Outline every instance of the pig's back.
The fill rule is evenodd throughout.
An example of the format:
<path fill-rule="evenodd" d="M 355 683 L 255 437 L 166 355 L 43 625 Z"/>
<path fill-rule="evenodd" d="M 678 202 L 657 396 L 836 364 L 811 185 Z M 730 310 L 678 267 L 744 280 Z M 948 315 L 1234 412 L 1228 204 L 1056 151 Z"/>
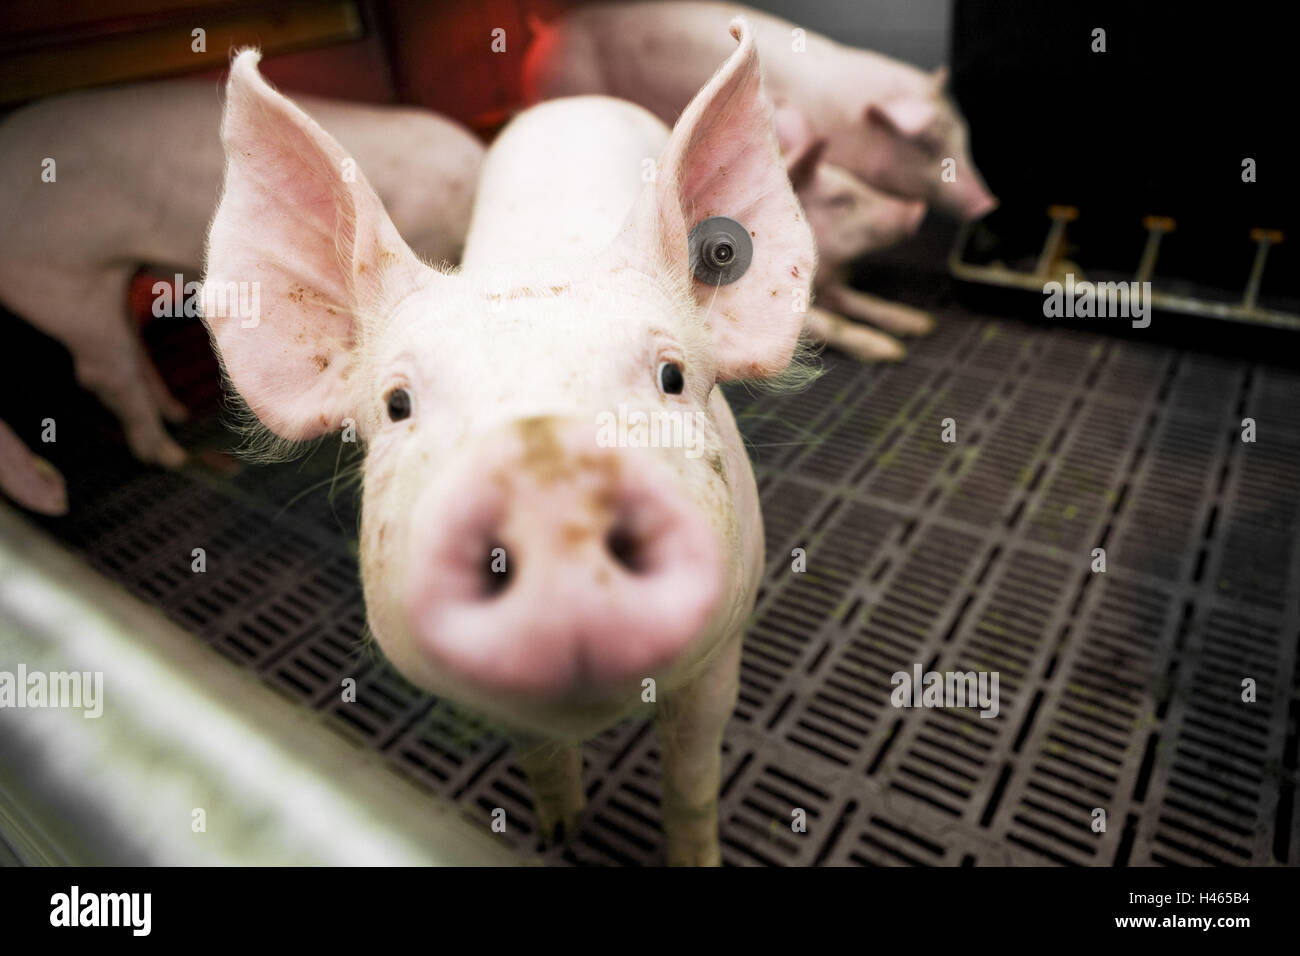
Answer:
<path fill-rule="evenodd" d="M 478 178 L 485 150 L 478 138 L 460 124 L 427 110 L 403 106 L 376 106 L 295 96 L 300 106 L 342 145 L 375 190 L 402 238 L 419 254 L 429 260 L 457 262 L 468 229 Z"/>
<path fill-rule="evenodd" d="M 821 35 L 804 30 L 800 48 L 794 45 L 795 23 L 735 3 L 653 0 L 646 2 L 597 3 L 574 9 L 553 23 L 538 23 L 524 62 L 522 82 L 526 102 L 585 93 L 598 93 L 628 98 L 671 124 L 736 47 L 728 28 L 735 17 L 744 15 L 754 33 L 767 89 L 776 99 L 803 98 L 805 74 L 810 74 L 817 90 L 844 80 L 836 75 L 842 58 L 839 46 Z"/>
<path fill-rule="evenodd" d="M 224 163 L 219 136 L 221 105 L 217 85 L 179 83 L 141 85 L 61 96 L 24 107 L 0 124 L 0 172 L 9 186 L 0 195 L 0 220 L 18 224 L 0 239 L 6 257 L 49 256 L 72 265 L 116 258 L 197 265 L 202 251 L 203 228 L 216 203 Z M 48 158 L 55 162 L 55 182 L 42 182 L 42 163 Z"/>
<path fill-rule="evenodd" d="M 51 258 L 70 267 L 93 267 L 124 261 L 199 268 L 207 229 L 218 200 L 225 161 L 220 135 L 222 100 L 218 84 L 175 81 L 133 85 L 56 97 L 20 109 L 0 124 L 0 175 L 8 186 L 0 192 L 0 221 L 19 225 L 0 234 L 0 251 L 6 259 Z M 341 142 L 387 206 L 396 226 L 416 251 L 432 259 L 454 259 L 463 241 L 483 148 L 467 129 L 426 111 L 400 107 L 378 107 L 299 96 L 300 106 Z M 56 182 L 41 182 L 42 161 L 48 157 L 56 161 Z"/>
<path fill-rule="evenodd" d="M 602 96 L 580 96 L 549 101 L 524 111 L 507 126 L 486 154 L 463 260 L 466 269 L 543 260 L 587 259 L 603 251 L 615 238 L 650 176 L 669 135 L 668 127 L 643 108 L 625 101 Z"/>

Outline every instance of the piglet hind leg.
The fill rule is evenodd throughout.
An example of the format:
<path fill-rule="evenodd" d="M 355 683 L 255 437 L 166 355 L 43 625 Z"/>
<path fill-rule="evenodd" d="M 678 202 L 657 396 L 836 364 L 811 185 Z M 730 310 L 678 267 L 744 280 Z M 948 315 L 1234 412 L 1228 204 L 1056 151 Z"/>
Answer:
<path fill-rule="evenodd" d="M 586 802 L 581 780 L 582 756 L 577 746 L 543 738 L 520 734 L 514 736 L 513 741 L 517 756 L 529 780 L 534 796 L 534 806 L 542 843 L 549 846 L 567 843 L 576 835 Z"/>
<path fill-rule="evenodd" d="M 663 698 L 656 714 L 663 764 L 662 812 L 667 845 L 667 863 L 673 866 L 721 866 L 718 826 L 718 803 L 721 780 L 721 748 L 724 730 L 737 701 L 741 639 L 739 634 L 730 637 L 721 651 L 694 680 Z"/>

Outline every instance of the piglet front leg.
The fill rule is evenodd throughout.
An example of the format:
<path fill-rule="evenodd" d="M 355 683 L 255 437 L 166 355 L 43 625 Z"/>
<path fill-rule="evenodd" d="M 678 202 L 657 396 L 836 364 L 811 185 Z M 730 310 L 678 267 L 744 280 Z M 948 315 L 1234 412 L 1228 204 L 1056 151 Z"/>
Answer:
<path fill-rule="evenodd" d="M 721 862 L 718 834 L 718 803 L 721 780 L 721 746 L 725 725 L 732 714 L 738 691 L 741 634 L 731 636 L 717 657 L 691 682 L 666 697 L 658 707 L 657 724 L 661 745 L 663 772 L 663 796 L 662 811 L 667 842 L 667 863 L 676 866 L 719 866 Z"/>
<path fill-rule="evenodd" d="M 898 335 L 925 335 L 932 331 L 935 322 L 931 315 L 923 311 L 858 291 L 841 282 L 834 282 L 823 288 L 818 288 L 818 300 L 820 304 L 855 321 L 868 322 L 888 332 Z"/>
<path fill-rule="evenodd" d="M 806 333 L 811 340 L 828 344 L 853 357 L 865 362 L 886 361 L 898 361 L 905 357 L 907 351 L 896 339 L 875 330 L 851 321 L 840 315 L 819 306 L 813 306 L 808 312 L 805 323 Z"/>
<path fill-rule="evenodd" d="M 513 738 L 517 756 L 529 780 L 533 792 L 535 812 L 542 842 L 548 846 L 564 843 L 572 839 L 578 831 L 580 818 L 586 804 L 581 782 L 582 762 L 581 752 L 577 746 L 535 736 L 520 734 Z"/>

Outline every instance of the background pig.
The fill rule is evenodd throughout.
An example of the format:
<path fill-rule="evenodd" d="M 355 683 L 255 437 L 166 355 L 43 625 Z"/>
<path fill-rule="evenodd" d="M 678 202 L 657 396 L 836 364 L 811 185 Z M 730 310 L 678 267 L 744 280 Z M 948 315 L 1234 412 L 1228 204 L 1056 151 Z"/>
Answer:
<path fill-rule="evenodd" d="M 195 274 L 201 265 L 205 231 L 217 202 L 225 160 L 219 137 L 221 107 L 218 90 L 206 84 L 157 83 L 75 94 L 39 102 L 16 112 L 0 126 L 0 219 L 12 227 L 0 233 L 0 301 L 70 349 L 78 382 L 95 393 L 121 420 L 132 451 L 142 460 L 176 467 L 185 455 L 166 432 L 161 419 L 180 420 L 186 411 L 168 392 L 127 315 L 127 285 L 141 263 Z M 303 99 L 371 177 L 402 234 L 417 252 L 435 261 L 456 259 L 467 228 L 482 147 L 463 127 L 424 111 Z M 62 479 L 49 464 L 33 456 L 6 426 L 0 433 L 0 488 L 27 507 L 52 514 L 67 510 Z M 42 181 L 46 159 L 54 160 L 54 182 Z"/>
<path fill-rule="evenodd" d="M 899 200 L 872 188 L 842 168 L 822 161 L 827 147 L 825 138 L 816 137 L 800 113 L 787 107 L 776 110 L 775 123 L 789 177 L 807 217 L 818 247 L 818 268 L 814 282 L 816 300 L 807 317 L 806 332 L 812 340 L 826 342 L 865 361 L 901 359 L 906 353 L 902 345 L 890 336 L 856 323 L 868 321 L 898 335 L 918 335 L 930 332 L 934 321 L 927 313 L 852 289 L 846 281 L 846 265 L 863 255 L 884 249 L 914 234 L 925 214 L 924 202 Z"/>
<path fill-rule="evenodd" d="M 654 706 L 663 743 L 665 828 L 670 863 L 718 864 L 717 809 L 722 731 L 737 695 L 740 640 L 762 573 L 762 530 L 754 475 L 719 382 L 780 374 L 794 354 L 815 261 L 812 238 L 779 156 L 752 35 L 739 20 L 731 28 L 739 46 L 687 107 L 673 131 L 634 104 L 597 96 L 562 100 L 525 111 L 505 129 L 486 157 L 461 272 L 436 271 L 412 256 L 364 179 L 349 184 L 336 174 L 343 148 L 258 76 L 254 52 L 239 54 L 232 68 L 223 134 L 230 161 L 222 201 L 210 231 L 203 308 L 232 385 L 266 426 L 284 439 L 310 439 L 353 419 L 366 444 L 361 551 L 369 627 L 391 660 L 413 683 L 492 715 L 514 733 L 533 786 L 544 835 L 573 834 L 583 801 L 577 744 L 627 714 Z M 739 280 L 718 287 L 695 280 L 688 258 L 688 232 L 701 217 L 730 216 L 752 236 L 753 260 Z M 598 422 L 621 409 L 692 422 L 698 430 L 690 446 L 601 440 Z M 263 310 L 255 328 L 218 309 L 209 288 L 240 281 L 261 281 Z M 649 677 L 657 681 L 653 704 L 643 697 Z"/>
<path fill-rule="evenodd" d="M 874 187 L 904 199 L 923 199 L 965 221 L 981 217 L 997 205 L 970 159 L 966 125 L 950 99 L 943 94 L 946 70 L 930 74 L 885 56 L 839 44 L 811 31 L 804 31 L 802 48 L 796 48 L 792 23 L 736 5 L 699 2 L 648 2 L 586 5 L 549 24 L 534 23 L 535 37 L 526 55 L 523 78 L 524 97 L 529 101 L 583 93 L 605 93 L 630 99 L 671 122 L 725 54 L 722 27 L 740 12 L 752 21 L 762 58 L 765 84 L 776 105 L 790 105 L 804 114 L 817 135 L 827 138 L 826 160 L 844 167 Z M 955 181 L 943 181 L 943 160 L 954 160 Z"/>

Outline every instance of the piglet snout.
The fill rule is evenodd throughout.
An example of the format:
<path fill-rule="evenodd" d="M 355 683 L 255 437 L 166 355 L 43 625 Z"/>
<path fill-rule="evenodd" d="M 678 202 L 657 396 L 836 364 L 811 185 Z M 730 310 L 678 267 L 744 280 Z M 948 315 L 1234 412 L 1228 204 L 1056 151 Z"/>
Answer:
<path fill-rule="evenodd" d="M 411 624 L 420 651 L 451 678 L 488 690 L 552 696 L 609 691 L 658 673 L 683 656 L 710 621 L 723 591 L 725 571 L 718 534 L 671 469 L 646 451 L 598 446 L 594 426 L 562 419 L 536 418 L 516 423 L 470 455 L 446 494 L 431 503 L 414 535 L 416 554 L 412 555 Z"/>

